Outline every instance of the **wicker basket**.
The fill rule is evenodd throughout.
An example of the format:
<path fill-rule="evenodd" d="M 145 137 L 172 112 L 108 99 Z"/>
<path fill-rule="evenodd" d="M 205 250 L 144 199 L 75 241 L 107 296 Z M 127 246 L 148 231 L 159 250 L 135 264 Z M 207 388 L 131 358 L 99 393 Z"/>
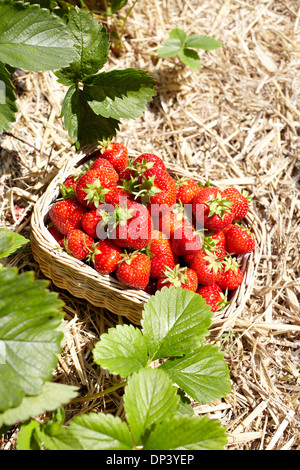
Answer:
<path fill-rule="evenodd" d="M 35 205 L 31 223 L 31 242 L 33 255 L 45 276 L 51 279 L 55 285 L 68 291 L 76 297 L 84 299 L 96 306 L 104 308 L 118 315 L 125 317 L 134 324 L 139 325 L 144 304 L 149 300 L 150 295 L 141 290 L 128 288 L 110 275 L 101 275 L 95 269 L 81 261 L 77 260 L 61 249 L 57 248 L 57 244 L 47 229 L 45 224 L 48 220 L 48 215 L 50 207 L 59 194 L 59 188 L 58 183 L 62 183 L 75 167 L 79 167 L 91 159 L 90 152 L 77 154 L 66 162 L 57 175 L 52 181 L 45 192 Z M 262 237 L 263 227 L 254 212 L 250 209 L 245 220 L 246 224 L 251 225 L 257 242 L 255 251 L 241 258 L 241 268 L 244 273 L 244 280 L 241 286 L 231 293 L 231 303 L 224 309 L 215 313 L 213 318 L 212 331 L 219 333 L 234 324 L 234 320 L 242 311 L 245 303 L 251 292 L 254 280 L 256 267 L 259 263 L 261 252 L 260 241 Z M 166 164 L 168 171 L 173 174 L 195 178 L 195 175 L 174 165 Z"/>

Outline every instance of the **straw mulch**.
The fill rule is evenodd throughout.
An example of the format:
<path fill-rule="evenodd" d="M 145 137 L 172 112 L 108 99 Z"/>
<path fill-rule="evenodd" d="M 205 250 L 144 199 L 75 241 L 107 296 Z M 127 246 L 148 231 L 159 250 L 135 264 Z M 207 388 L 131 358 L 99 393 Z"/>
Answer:
<path fill-rule="evenodd" d="M 221 401 L 207 405 L 193 403 L 195 413 L 218 419 L 226 427 L 229 434 L 227 450 L 300 450 L 300 422 L 299 417 L 300 382 L 299 369 L 300 359 L 299 208 L 300 92 L 300 11 L 298 0 L 205 0 L 140 0 L 133 9 L 126 24 L 122 52 L 119 58 L 111 54 L 106 69 L 134 67 L 147 71 L 158 80 L 157 95 L 140 119 L 124 123 L 116 138 L 138 152 L 149 151 L 191 170 L 216 184 L 243 187 L 253 194 L 253 204 L 265 227 L 262 258 L 257 270 L 253 292 L 242 315 L 236 321 L 234 327 L 218 338 L 217 343 L 223 350 L 231 373 L 232 392 Z M 36 201 L 65 160 L 73 152 L 67 133 L 59 116 L 65 89 L 57 83 L 52 73 L 36 74 L 31 73 L 17 80 L 19 113 L 10 135 L 2 136 L 0 143 L 0 224 L 29 237 L 31 211 Z M 66 343 L 53 380 L 80 386 L 82 395 L 95 393 L 112 385 L 118 380 L 94 365 L 92 358 L 93 345 L 108 328 L 122 321 L 120 317 L 76 299 L 50 284 L 50 288 L 57 292 L 65 303 L 65 318 L 68 331 Z M 167 39 L 169 30 L 178 26 L 190 34 L 207 34 L 222 40 L 223 48 L 210 52 L 200 52 L 203 68 L 194 73 L 175 59 L 156 59 L 155 54 L 156 47 Z M 81 403 L 67 409 L 67 418 L 91 410 L 99 410 L 123 416 L 121 393 L 117 391 L 100 399 Z M 45 277 L 29 252 L 9 258 L 9 266 L 34 270 L 37 278 Z M 17 426 L 5 438 L 1 448 L 13 450 L 18 430 Z M 124 19 L 128 7 L 119 13 Z"/>

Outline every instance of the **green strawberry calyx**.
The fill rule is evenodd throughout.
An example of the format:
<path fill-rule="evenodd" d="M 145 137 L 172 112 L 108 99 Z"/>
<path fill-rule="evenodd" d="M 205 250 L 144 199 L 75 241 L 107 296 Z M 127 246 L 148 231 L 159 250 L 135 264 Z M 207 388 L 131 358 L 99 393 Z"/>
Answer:
<path fill-rule="evenodd" d="M 100 203 L 105 203 L 105 195 L 110 192 L 110 189 L 106 188 L 102 186 L 99 179 L 97 179 L 92 183 L 88 183 L 86 184 L 86 188 L 82 191 L 86 193 L 85 201 L 86 200 L 88 204 L 93 203 L 97 209 Z"/>
<path fill-rule="evenodd" d="M 175 287 L 179 287 L 183 284 L 188 284 L 187 273 L 187 267 L 181 267 L 178 263 L 173 270 L 171 268 L 166 266 L 166 270 L 164 272 L 165 279 L 161 282 L 164 284 L 169 282 L 170 283 Z"/>
<path fill-rule="evenodd" d="M 236 271 L 239 269 L 240 265 L 237 261 L 235 257 L 234 257 L 229 256 L 225 257 L 223 261 L 224 271 L 225 272 L 230 271 L 228 270 Z"/>
<path fill-rule="evenodd" d="M 223 262 L 224 258 L 223 257 L 219 258 L 214 252 L 208 251 L 206 256 L 203 257 L 204 260 L 206 260 L 209 270 L 210 269 L 215 273 L 216 273 L 222 269 Z"/>
<path fill-rule="evenodd" d="M 231 207 L 233 203 L 227 199 L 222 197 L 222 196 L 219 192 L 216 197 L 210 200 L 206 201 L 206 205 L 207 204 L 209 208 L 209 212 L 208 217 L 210 217 L 214 215 L 218 215 L 221 219 L 223 219 L 226 213 L 229 212 Z"/>
<path fill-rule="evenodd" d="M 141 199 L 142 204 L 146 204 L 151 202 L 151 198 L 162 191 L 161 189 L 155 186 L 155 175 L 152 176 L 148 178 L 147 178 L 143 176 L 142 181 L 142 182 L 137 185 L 137 191 L 133 194 L 135 194 L 135 198 L 136 200 L 139 196 Z"/>

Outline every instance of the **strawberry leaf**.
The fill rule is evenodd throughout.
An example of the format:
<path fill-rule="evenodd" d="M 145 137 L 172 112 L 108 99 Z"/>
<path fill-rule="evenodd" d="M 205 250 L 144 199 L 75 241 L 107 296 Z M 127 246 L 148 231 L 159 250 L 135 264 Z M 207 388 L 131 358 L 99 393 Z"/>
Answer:
<path fill-rule="evenodd" d="M 15 122 L 16 118 L 15 113 L 17 112 L 16 97 L 13 84 L 12 84 L 9 73 L 2 62 L 0 62 L 0 134 L 5 130 L 11 129 L 11 123 Z"/>
<path fill-rule="evenodd" d="M 192 70 L 198 70 L 201 66 L 201 62 L 197 52 L 192 49 L 185 47 L 179 51 L 178 54 L 179 59 Z"/>
<path fill-rule="evenodd" d="M 179 408 L 179 396 L 168 375 L 163 370 L 148 368 L 133 374 L 128 381 L 125 389 L 124 400 L 124 406 L 129 427 L 136 445 L 141 445 L 154 425 L 176 413 Z"/>
<path fill-rule="evenodd" d="M 96 115 L 100 115 L 106 118 L 113 118 L 118 120 L 122 118 L 127 119 L 135 119 L 141 116 L 146 107 L 147 102 L 150 101 L 155 93 L 154 88 L 155 81 L 150 75 L 143 71 L 131 68 L 123 70 L 115 70 L 108 72 L 103 72 L 85 79 L 83 93 L 89 105 Z"/>
<path fill-rule="evenodd" d="M 0 60 L 12 66 L 27 70 L 39 72 L 47 70 L 56 70 L 69 64 L 74 59 L 74 53 L 73 42 L 66 29 L 64 22 L 55 15 L 37 5 L 24 4 L 23 2 L 13 2 L 10 0 L 2 0 L 0 4 Z"/>
<path fill-rule="evenodd" d="M 142 322 L 142 330 L 145 337 L 151 362 L 152 361 L 161 358 L 173 356 L 179 356 L 190 353 L 201 345 L 208 334 L 208 329 L 211 325 L 212 313 L 210 308 L 201 296 L 187 289 L 177 288 L 171 286 L 170 288 L 164 287 L 153 296 L 150 299 L 145 306 Z"/>
<path fill-rule="evenodd" d="M 164 58 L 168 58 L 177 56 L 182 46 L 180 39 L 176 38 L 174 39 L 170 39 L 165 42 L 162 46 L 158 48 L 156 52 L 158 56 Z"/>
<path fill-rule="evenodd" d="M 219 422 L 206 417 L 200 418 L 197 416 L 176 415 L 157 424 L 149 436 L 143 448 L 145 450 L 149 450 L 153 449 L 158 450 L 224 450 L 227 440 L 225 429 L 221 427 Z"/>
<path fill-rule="evenodd" d="M 231 389 L 228 367 L 224 360 L 223 355 L 218 348 L 210 345 L 206 345 L 181 358 L 172 358 L 164 362 L 160 367 L 169 374 L 170 378 L 190 396 L 200 403 L 210 403 L 214 400 L 218 400 L 229 393 Z"/>
<path fill-rule="evenodd" d="M 65 126 L 73 143 L 75 143 L 76 148 L 78 149 L 86 145 L 91 145 L 114 136 L 119 126 L 119 121 L 111 118 L 107 119 L 94 113 L 88 104 L 81 90 L 74 85 L 67 90 L 62 106 L 61 117 L 63 117 Z"/>
<path fill-rule="evenodd" d="M 90 75 L 98 72 L 106 63 L 109 52 L 109 36 L 105 27 L 94 18 L 92 14 L 86 10 L 77 8 L 70 10 L 68 15 L 67 30 L 74 43 L 75 58 L 70 65 L 56 72 L 59 82 L 65 85 L 71 85 L 83 80 Z"/>
<path fill-rule="evenodd" d="M 146 366 L 148 357 L 146 343 L 140 330 L 130 325 L 117 325 L 116 328 L 109 329 L 108 333 L 102 334 L 99 342 L 96 343 L 93 353 L 95 363 L 99 364 L 103 369 L 108 369 L 110 373 L 126 377 Z"/>
<path fill-rule="evenodd" d="M 17 233 L 3 228 L 4 229 L 0 229 L 0 259 L 1 259 L 10 255 L 15 252 L 24 245 L 30 242 L 29 241 L 29 240 Z"/>
<path fill-rule="evenodd" d="M 216 39 L 212 37 L 204 35 L 200 35 L 194 34 L 195 35 L 188 36 L 185 42 L 185 46 L 191 48 L 206 50 L 213 50 L 222 47 L 222 43 Z"/>

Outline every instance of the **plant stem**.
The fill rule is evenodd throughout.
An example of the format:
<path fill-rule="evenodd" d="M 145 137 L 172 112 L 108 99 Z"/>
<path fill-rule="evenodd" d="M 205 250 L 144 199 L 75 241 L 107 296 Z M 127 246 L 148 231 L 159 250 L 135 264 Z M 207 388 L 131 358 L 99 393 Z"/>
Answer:
<path fill-rule="evenodd" d="M 138 1 L 139 0 L 134 0 L 133 4 L 132 5 L 128 11 L 125 17 L 121 30 L 121 36 L 120 34 L 121 39 L 121 41 L 124 34 L 124 31 L 127 20 L 131 12 Z"/>
<path fill-rule="evenodd" d="M 109 388 L 100 392 L 94 394 L 76 398 L 70 401 L 69 404 L 72 404 L 80 402 L 92 400 L 103 396 L 112 392 L 120 388 L 125 386 L 127 384 L 127 380 L 124 381 Z"/>

